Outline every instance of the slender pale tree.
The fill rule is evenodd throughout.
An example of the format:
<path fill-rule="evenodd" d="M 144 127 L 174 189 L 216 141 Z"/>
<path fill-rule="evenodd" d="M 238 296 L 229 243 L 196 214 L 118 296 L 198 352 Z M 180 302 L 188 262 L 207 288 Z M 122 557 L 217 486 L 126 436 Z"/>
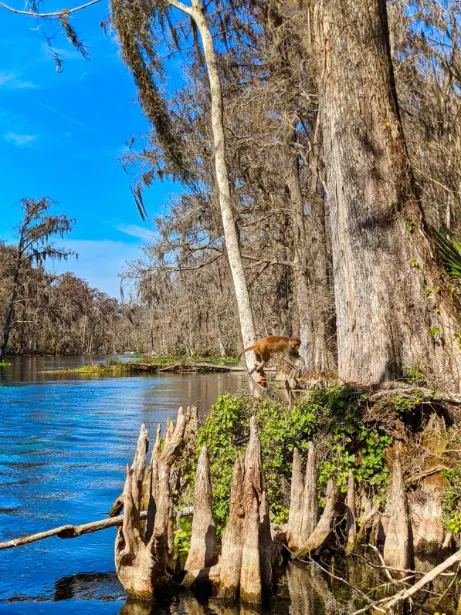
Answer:
<path fill-rule="evenodd" d="M 154 10 L 139 3 L 129 3 L 124 0 L 112 0 L 112 18 L 118 33 L 124 59 L 131 71 L 137 84 L 140 100 L 146 114 L 154 123 L 160 144 L 163 148 L 168 159 L 178 170 L 178 176 L 187 179 L 191 176 L 181 149 L 180 136 L 176 133 L 163 100 L 152 78 L 154 68 L 160 74 L 159 62 L 152 36 L 152 17 L 158 17 L 160 21 L 165 17 L 165 6 L 174 7 L 192 19 L 194 30 L 199 32 L 202 41 L 205 63 L 210 85 L 210 99 L 216 185 L 223 226 L 226 250 L 233 281 L 239 317 L 243 346 L 247 347 L 255 342 L 255 329 L 247 282 L 240 251 L 237 229 L 232 206 L 231 190 L 225 156 L 226 152 L 226 142 L 224 124 L 222 85 L 214 43 L 204 6 L 200 0 L 192 0 L 191 6 L 177 0 L 168 0 L 155 5 Z M 249 370 L 254 367 L 253 353 L 247 353 L 245 357 Z M 150 61 L 150 66 L 146 62 L 146 56 Z"/>
<path fill-rule="evenodd" d="M 64 215 L 49 215 L 49 209 L 52 204 L 51 199 L 43 198 L 38 200 L 30 199 L 23 199 L 20 204 L 23 211 L 23 217 L 17 228 L 18 234 L 18 241 L 15 259 L 12 269 L 12 279 L 10 295 L 5 306 L 5 315 L 3 321 L 3 328 L 0 346 L 0 361 L 4 360 L 11 331 L 14 325 L 15 309 L 21 290 L 21 275 L 24 265 L 33 263 L 40 264 L 47 259 L 66 259 L 75 253 L 71 251 L 56 247 L 49 241 L 56 236 L 63 237 L 73 228 L 74 220 Z"/>

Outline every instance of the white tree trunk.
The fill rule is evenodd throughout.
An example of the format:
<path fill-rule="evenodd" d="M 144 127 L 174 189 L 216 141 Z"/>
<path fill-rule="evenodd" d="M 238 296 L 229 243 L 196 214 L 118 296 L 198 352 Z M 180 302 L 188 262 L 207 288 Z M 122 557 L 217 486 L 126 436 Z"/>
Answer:
<path fill-rule="evenodd" d="M 176 0 L 167 0 L 171 5 L 188 14 L 194 21 L 201 35 L 210 86 L 211 100 L 211 116 L 214 145 L 214 152 L 216 179 L 228 260 L 232 276 L 239 316 L 243 347 L 247 347 L 253 344 L 255 340 L 255 332 L 250 300 L 246 278 L 241 257 L 237 231 L 232 208 L 230 185 L 225 157 L 225 140 L 223 116 L 223 99 L 221 82 L 214 45 L 209 26 L 204 13 L 204 8 L 200 0 L 192 0 L 192 6 L 188 6 Z M 253 353 L 246 353 L 245 358 L 249 370 L 253 369 L 255 362 Z"/>

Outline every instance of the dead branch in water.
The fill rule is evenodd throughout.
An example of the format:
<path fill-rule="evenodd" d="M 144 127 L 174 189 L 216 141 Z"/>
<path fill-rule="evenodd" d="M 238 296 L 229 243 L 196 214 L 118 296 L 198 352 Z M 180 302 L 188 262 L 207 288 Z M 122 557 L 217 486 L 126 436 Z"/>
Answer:
<path fill-rule="evenodd" d="M 411 597 L 419 591 L 426 585 L 433 581 L 448 569 L 457 563 L 461 562 L 461 549 L 460 549 L 426 574 L 422 578 L 409 588 L 405 588 L 397 593 L 391 598 L 387 597 L 354 612 L 352 615 L 360 615 L 371 609 L 378 609 L 378 605 L 381 605 L 381 609 L 392 612 L 393 607 L 399 603 Z"/>

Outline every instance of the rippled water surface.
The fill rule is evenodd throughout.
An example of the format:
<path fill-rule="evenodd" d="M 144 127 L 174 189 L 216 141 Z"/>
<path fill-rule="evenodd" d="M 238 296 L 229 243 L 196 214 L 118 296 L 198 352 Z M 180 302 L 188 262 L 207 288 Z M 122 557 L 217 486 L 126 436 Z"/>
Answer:
<path fill-rule="evenodd" d="M 13 359 L 10 367 L 0 368 L 0 541 L 44 530 L 67 523 L 77 524 L 105 518 L 111 504 L 122 489 L 125 463 L 131 462 L 140 425 L 144 422 L 149 429 L 173 416 L 180 405 L 196 403 L 203 415 L 219 394 L 244 388 L 243 378 L 234 374 L 147 375 L 122 377 L 97 377 L 39 374 L 42 369 L 76 367 L 88 363 L 88 357 L 57 358 L 40 357 Z M 0 551 L 0 612 L 17 613 L 118 613 L 125 598 L 114 573 L 113 554 L 115 528 L 69 540 L 53 538 L 9 550 Z"/>
<path fill-rule="evenodd" d="M 125 463 L 131 462 L 140 425 L 144 422 L 150 430 L 174 416 L 178 407 L 196 403 L 203 416 L 220 393 L 238 391 L 245 387 L 243 377 L 237 374 L 181 375 L 150 375 L 118 377 L 95 377 L 80 375 L 39 374 L 42 369 L 77 367 L 89 362 L 87 357 L 59 358 L 16 358 L 9 367 L 0 368 L 0 541 L 45 530 L 68 523 L 77 524 L 106 518 L 108 510 L 123 486 Z M 227 606 L 212 600 L 201 604 L 188 592 L 151 606 L 126 604 L 125 595 L 114 573 L 113 550 L 116 529 L 109 529 L 67 541 L 55 537 L 13 549 L 0 551 L 0 615 L 64 615 L 77 613 L 85 615 L 253 615 L 258 612 L 246 606 Z M 361 606 L 356 587 L 364 591 L 383 586 L 389 579 L 377 576 L 377 570 L 358 557 L 336 561 L 327 554 L 322 564 L 329 572 L 320 574 L 317 563 L 312 569 L 290 565 L 279 581 L 277 593 L 266 615 L 348 615 Z M 422 607 L 410 612 L 432 614 L 438 612 L 455 615 L 455 602 L 448 597 L 440 603 L 452 580 L 440 577 Z M 421 561 L 414 564 L 424 573 L 431 569 L 432 563 Z M 396 591 L 391 583 L 388 590 Z"/>

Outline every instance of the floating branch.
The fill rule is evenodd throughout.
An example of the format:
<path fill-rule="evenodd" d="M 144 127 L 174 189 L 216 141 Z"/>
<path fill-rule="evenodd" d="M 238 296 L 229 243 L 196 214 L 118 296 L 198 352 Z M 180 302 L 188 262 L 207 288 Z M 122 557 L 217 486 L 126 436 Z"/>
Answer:
<path fill-rule="evenodd" d="M 115 518 L 111 518 L 79 525 L 74 525 L 68 524 L 42 532 L 14 539 L 0 543 L 0 550 L 8 549 L 27 544 L 55 536 L 62 539 L 68 539 L 77 537 L 86 534 L 95 532 L 113 527 L 120 527 L 123 523 L 123 515 Z M 140 512 L 140 519 L 145 519 L 147 516 L 147 511 Z"/>

